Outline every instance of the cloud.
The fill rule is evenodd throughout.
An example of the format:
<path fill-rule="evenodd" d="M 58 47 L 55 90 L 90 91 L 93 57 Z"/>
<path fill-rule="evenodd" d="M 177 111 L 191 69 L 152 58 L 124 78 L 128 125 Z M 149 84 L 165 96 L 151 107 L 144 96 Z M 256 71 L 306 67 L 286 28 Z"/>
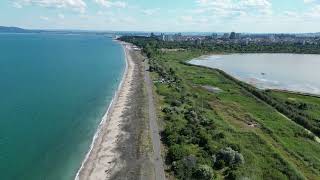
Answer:
<path fill-rule="evenodd" d="M 19 2 L 12 2 L 12 6 L 19 9 L 23 7 Z"/>
<path fill-rule="evenodd" d="M 316 5 L 314 6 L 310 9 L 311 10 L 307 12 L 303 15 L 307 18 L 305 19 L 315 19 L 319 20 L 320 16 L 320 5 Z"/>
<path fill-rule="evenodd" d="M 58 16 L 60 19 L 64 19 L 65 18 L 64 14 L 58 14 Z"/>
<path fill-rule="evenodd" d="M 233 0 L 196 0 L 197 7 L 198 8 L 194 10 L 194 12 L 199 13 L 208 13 L 212 14 L 216 16 L 222 16 L 226 17 L 231 16 L 235 16 L 241 14 L 265 15 L 272 14 L 272 5 L 270 1 L 271 0 L 237 0 L 239 1 Z"/>
<path fill-rule="evenodd" d="M 156 14 L 160 9 L 161 8 L 158 8 L 154 9 L 148 9 L 142 10 L 142 13 L 149 16 Z"/>
<path fill-rule="evenodd" d="M 48 8 L 64 8 L 68 9 L 69 8 L 75 11 L 77 11 L 83 13 L 85 12 L 87 6 L 85 2 L 82 0 L 17 0 L 13 2 L 15 3 L 14 4 L 18 5 L 18 7 L 22 7 L 28 5 L 35 5 Z"/>
<path fill-rule="evenodd" d="M 44 21 L 48 21 L 50 19 L 48 17 L 44 16 L 40 16 L 40 19 Z"/>
<path fill-rule="evenodd" d="M 122 1 L 117 1 L 113 2 L 110 0 L 95 0 L 96 3 L 102 6 L 110 8 L 109 7 L 123 8 L 127 7 L 127 3 Z"/>
<path fill-rule="evenodd" d="M 179 18 L 179 22 L 177 22 L 181 25 L 195 25 L 200 26 L 198 25 L 204 26 L 202 25 L 207 25 L 209 21 L 209 19 L 205 17 L 201 17 L 195 18 L 191 16 L 182 16 Z"/>
<path fill-rule="evenodd" d="M 317 2 L 317 0 L 302 0 L 305 2 L 303 3 L 309 4 Z"/>
<path fill-rule="evenodd" d="M 127 17 L 120 18 L 119 21 L 120 21 L 127 24 L 136 24 L 137 22 L 138 21 L 134 18 L 130 16 L 125 16 Z"/>

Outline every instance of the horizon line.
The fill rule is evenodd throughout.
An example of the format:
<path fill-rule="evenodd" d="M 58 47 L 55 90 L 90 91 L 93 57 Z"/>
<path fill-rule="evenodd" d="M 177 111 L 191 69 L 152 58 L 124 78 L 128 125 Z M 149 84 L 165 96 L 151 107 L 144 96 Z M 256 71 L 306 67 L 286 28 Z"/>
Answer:
<path fill-rule="evenodd" d="M 152 31 L 148 30 L 144 31 L 140 30 L 104 30 L 84 29 L 71 29 L 51 28 L 45 29 L 47 28 L 29 28 L 17 26 L 10 26 L 0 25 L 0 27 L 11 28 L 18 28 L 23 30 L 36 31 L 74 31 L 93 32 L 125 32 L 144 33 L 224 33 L 235 32 L 243 34 L 317 34 L 319 33 L 320 35 L 320 31 L 316 32 L 317 31 L 313 32 L 251 32 L 231 31 Z"/>

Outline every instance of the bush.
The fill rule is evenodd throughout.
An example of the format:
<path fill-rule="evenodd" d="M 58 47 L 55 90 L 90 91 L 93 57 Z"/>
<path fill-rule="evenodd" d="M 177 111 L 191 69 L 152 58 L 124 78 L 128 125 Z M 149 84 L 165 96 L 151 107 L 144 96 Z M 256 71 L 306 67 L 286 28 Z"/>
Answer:
<path fill-rule="evenodd" d="M 198 119 L 198 115 L 194 110 L 190 109 L 185 113 L 185 119 L 189 120 L 191 122 L 198 122 L 199 120 Z"/>
<path fill-rule="evenodd" d="M 197 163 L 197 158 L 195 156 L 191 155 L 189 156 L 188 156 L 179 161 L 176 161 L 172 163 L 172 168 L 174 171 L 178 179 L 191 179 L 192 176 Z"/>
<path fill-rule="evenodd" d="M 214 156 L 216 156 L 216 160 L 215 167 L 218 169 L 220 169 L 224 167 L 221 165 L 225 164 L 227 166 L 236 166 L 244 163 L 244 158 L 242 154 L 236 151 L 229 147 L 222 149 Z"/>
<path fill-rule="evenodd" d="M 213 180 L 215 176 L 214 175 L 213 169 L 210 166 L 206 165 L 199 165 L 194 174 L 194 178 L 196 179 L 203 180 Z"/>
<path fill-rule="evenodd" d="M 194 145 L 188 145 L 184 144 L 182 145 L 176 144 L 174 145 L 173 145 L 169 148 L 168 155 L 169 160 L 174 161 L 180 160 L 190 155 L 196 155 L 198 151 L 198 147 Z"/>

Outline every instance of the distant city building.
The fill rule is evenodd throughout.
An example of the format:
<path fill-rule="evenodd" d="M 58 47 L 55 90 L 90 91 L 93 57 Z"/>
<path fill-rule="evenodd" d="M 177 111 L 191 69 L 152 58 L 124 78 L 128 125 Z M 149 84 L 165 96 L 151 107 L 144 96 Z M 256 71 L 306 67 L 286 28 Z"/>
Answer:
<path fill-rule="evenodd" d="M 202 40 L 200 39 L 196 39 L 195 43 L 198 45 L 201 45 L 202 44 Z"/>
<path fill-rule="evenodd" d="M 231 32 L 229 39 L 236 39 L 236 33 L 235 32 Z"/>
<path fill-rule="evenodd" d="M 218 34 L 217 33 L 213 33 L 210 38 L 213 39 L 217 39 L 218 38 Z"/>
<path fill-rule="evenodd" d="M 174 39 L 173 35 L 165 35 L 164 37 L 164 41 L 174 41 Z"/>
<path fill-rule="evenodd" d="M 236 33 L 235 35 L 235 39 L 240 39 L 241 37 L 241 33 Z"/>
<path fill-rule="evenodd" d="M 254 34 L 244 33 L 242 34 L 234 32 L 229 33 L 219 34 L 214 33 L 207 35 L 202 34 L 188 35 L 182 35 L 181 33 L 173 34 L 166 34 L 162 33 L 157 35 L 153 33 L 143 35 L 146 36 L 155 37 L 160 40 L 165 41 L 169 41 L 174 42 L 172 41 L 183 42 L 193 42 L 196 44 L 203 44 L 203 43 L 207 44 L 211 43 L 224 44 L 222 43 L 229 44 L 239 44 L 243 45 L 247 44 L 266 45 L 270 45 L 276 43 L 281 43 L 298 44 L 305 45 L 312 44 L 316 44 L 314 45 L 320 44 L 320 37 L 316 37 L 314 34 L 308 35 L 310 34 Z"/>
<path fill-rule="evenodd" d="M 165 34 L 163 33 L 161 33 L 160 38 L 160 40 L 165 41 Z"/>
<path fill-rule="evenodd" d="M 156 37 L 154 33 L 152 32 L 150 35 L 150 37 Z"/>
<path fill-rule="evenodd" d="M 222 39 L 229 39 L 230 35 L 229 33 L 224 33 L 224 36 L 223 34 Z"/>

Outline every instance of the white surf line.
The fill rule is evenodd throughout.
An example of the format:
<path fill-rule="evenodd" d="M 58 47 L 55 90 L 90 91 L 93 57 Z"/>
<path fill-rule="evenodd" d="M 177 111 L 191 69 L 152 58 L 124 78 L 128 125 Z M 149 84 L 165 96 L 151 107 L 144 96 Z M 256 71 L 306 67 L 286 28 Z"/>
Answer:
<path fill-rule="evenodd" d="M 85 158 L 82 162 L 80 167 L 78 170 L 74 179 L 77 180 L 79 180 L 79 176 L 81 171 L 84 167 L 85 164 L 89 158 L 90 155 L 94 147 L 94 145 L 101 132 L 103 126 L 108 118 L 110 111 L 114 105 L 114 101 L 117 97 L 123 84 L 124 80 L 125 80 L 128 69 L 128 61 L 125 49 L 125 44 L 124 44 L 121 42 L 116 40 L 114 41 L 118 43 L 122 46 L 125 58 L 125 69 L 122 75 L 122 79 L 119 85 L 118 86 L 117 91 L 115 92 L 113 97 L 110 103 L 106 112 L 102 118 L 102 119 L 92 140 L 89 151 L 86 154 Z"/>

